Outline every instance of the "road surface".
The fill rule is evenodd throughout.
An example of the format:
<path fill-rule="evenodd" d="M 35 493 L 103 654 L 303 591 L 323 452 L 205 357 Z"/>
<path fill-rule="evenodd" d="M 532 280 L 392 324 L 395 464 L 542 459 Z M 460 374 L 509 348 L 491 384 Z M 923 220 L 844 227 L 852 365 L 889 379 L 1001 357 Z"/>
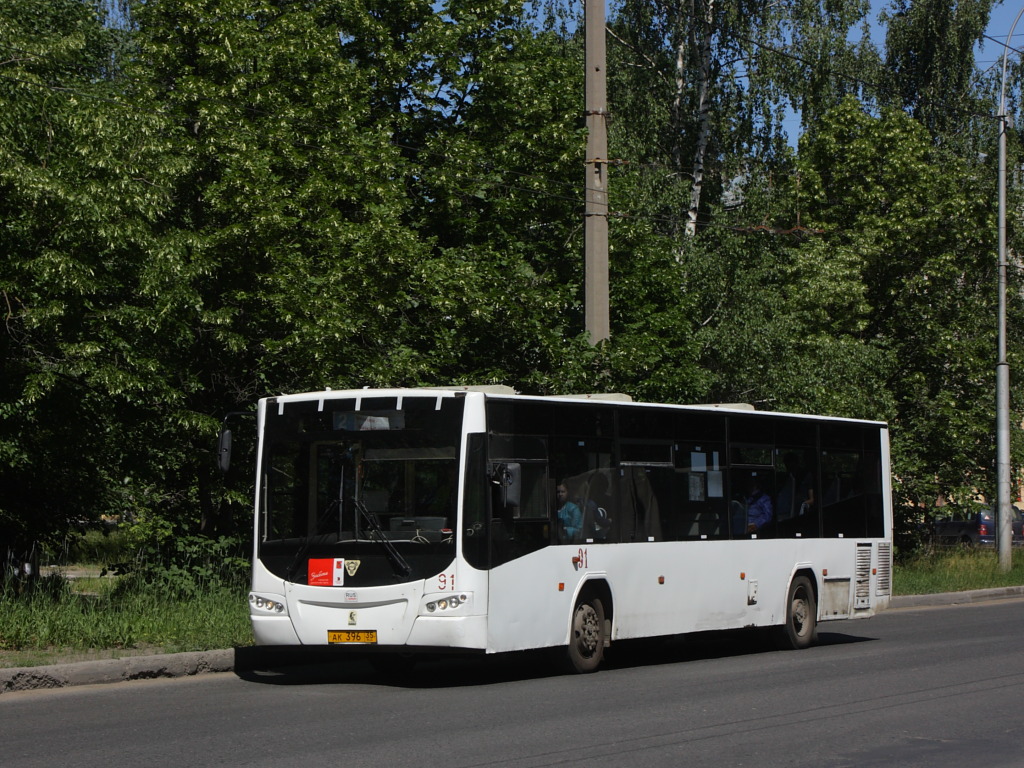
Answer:
<path fill-rule="evenodd" d="M 384 680 L 363 661 L 263 671 L 4 694 L 0 699 L 0 752 L 4 766 L 159 766 L 216 765 L 399 768 L 533 768 L 541 766 L 717 768 L 732 766 L 831 768 L 889 766 L 940 768 L 975 764 L 995 768 L 1024 766 L 1024 599 L 983 604 L 892 611 L 869 620 L 822 624 L 819 646 L 800 652 L 769 651 L 758 635 L 721 633 L 626 648 L 596 675 L 557 675 L 536 655 L 430 661 L 408 679 Z"/>

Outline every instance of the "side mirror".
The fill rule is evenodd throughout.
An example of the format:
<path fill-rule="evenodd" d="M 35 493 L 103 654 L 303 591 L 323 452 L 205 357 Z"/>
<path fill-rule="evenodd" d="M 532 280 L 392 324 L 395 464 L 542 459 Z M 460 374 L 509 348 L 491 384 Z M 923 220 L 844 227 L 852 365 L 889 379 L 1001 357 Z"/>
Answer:
<path fill-rule="evenodd" d="M 512 508 L 514 517 L 519 517 L 522 488 L 521 464 L 517 463 L 505 464 L 503 483 L 504 489 L 504 501 L 506 508 Z"/>
<path fill-rule="evenodd" d="M 226 428 L 221 430 L 218 443 L 217 461 L 220 471 L 225 474 L 228 472 L 231 462 L 232 438 L 232 431 Z"/>
<path fill-rule="evenodd" d="M 511 512 L 513 517 L 519 517 L 522 488 L 521 464 L 517 463 L 508 463 L 506 464 L 498 464 L 493 467 L 492 480 L 501 490 L 501 503 L 506 513 Z"/>

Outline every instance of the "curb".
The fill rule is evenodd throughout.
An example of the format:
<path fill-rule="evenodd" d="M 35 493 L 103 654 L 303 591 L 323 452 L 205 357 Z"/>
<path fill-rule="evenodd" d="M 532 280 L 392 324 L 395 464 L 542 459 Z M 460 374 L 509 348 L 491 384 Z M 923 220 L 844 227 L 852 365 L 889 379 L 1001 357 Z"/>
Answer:
<path fill-rule="evenodd" d="M 19 691 L 122 682 L 133 680 L 193 676 L 206 673 L 230 671 L 235 668 L 236 655 L 234 650 L 216 650 L 210 651 L 131 657 L 31 667 L 0 669 L 0 694 Z"/>
<path fill-rule="evenodd" d="M 321 647 L 253 647 L 131 657 L 42 666 L 0 669 L 0 695 L 11 692 L 113 683 L 136 680 L 185 677 L 218 672 L 240 672 L 276 666 L 291 666 L 331 658 Z M 950 593 L 891 597 L 889 610 L 970 604 L 1024 597 L 1024 586 L 1017 586 Z"/>
<path fill-rule="evenodd" d="M 1024 597 L 1024 585 L 1007 587 L 948 593 L 900 596 L 891 598 L 890 603 L 890 609 L 898 609 L 920 607 L 958 605 Z"/>

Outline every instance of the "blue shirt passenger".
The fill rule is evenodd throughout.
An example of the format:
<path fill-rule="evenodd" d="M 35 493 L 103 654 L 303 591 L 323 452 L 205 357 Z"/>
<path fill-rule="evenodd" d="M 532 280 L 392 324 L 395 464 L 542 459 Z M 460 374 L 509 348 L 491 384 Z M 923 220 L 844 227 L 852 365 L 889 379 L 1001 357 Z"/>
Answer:
<path fill-rule="evenodd" d="M 582 511 L 578 505 L 569 500 L 567 488 L 564 484 L 559 484 L 556 489 L 556 494 L 559 507 L 557 511 L 557 516 L 563 540 L 569 542 L 575 539 L 582 529 L 583 517 Z"/>
<path fill-rule="evenodd" d="M 755 483 L 746 499 L 747 511 L 747 533 L 755 533 L 772 519 L 773 509 L 771 498 Z"/>

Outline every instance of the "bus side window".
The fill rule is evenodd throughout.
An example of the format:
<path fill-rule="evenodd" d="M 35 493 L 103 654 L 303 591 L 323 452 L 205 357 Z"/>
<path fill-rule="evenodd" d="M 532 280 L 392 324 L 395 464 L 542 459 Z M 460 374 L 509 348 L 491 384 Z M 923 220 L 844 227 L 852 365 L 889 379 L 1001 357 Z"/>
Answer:
<path fill-rule="evenodd" d="M 824 451 L 822 459 L 822 471 L 824 491 L 822 500 L 824 532 L 825 537 L 862 535 L 863 525 L 863 506 L 857 475 L 857 468 L 860 462 L 859 451 Z"/>
<path fill-rule="evenodd" d="M 503 518 L 507 517 L 516 518 L 520 517 L 520 510 L 522 490 L 522 467 L 518 462 L 496 464 L 492 470 L 492 480 L 497 490 L 497 508 L 501 510 L 497 516 Z"/>
<path fill-rule="evenodd" d="M 775 483 L 776 490 L 775 503 L 777 523 L 778 537 L 820 537 L 821 497 L 818 482 L 816 452 L 813 448 L 801 447 L 797 448 L 780 448 L 776 450 Z"/>
<path fill-rule="evenodd" d="M 582 494 L 580 500 L 583 515 L 584 541 L 588 543 L 605 543 L 615 540 L 618 511 L 612 492 L 614 470 L 610 468 L 599 468 L 586 473 L 582 479 Z"/>
<path fill-rule="evenodd" d="M 866 514 L 866 535 L 870 537 L 881 537 L 885 536 L 884 504 L 882 494 L 881 454 L 877 451 L 866 450 L 861 467 L 865 492 Z"/>
<path fill-rule="evenodd" d="M 524 460 L 517 462 L 506 462 L 493 465 L 490 472 L 492 495 L 491 503 L 492 517 L 490 521 L 491 565 L 497 565 L 545 547 L 550 543 L 550 526 L 548 516 L 548 505 L 545 495 L 547 465 L 542 462 Z M 509 487 L 513 487 L 513 493 L 508 493 Z M 511 465 L 519 468 L 510 470 Z"/>
<path fill-rule="evenodd" d="M 663 511 L 663 534 L 667 540 L 698 540 L 728 538 L 728 522 L 727 505 L 723 487 L 723 475 L 720 462 L 724 454 L 724 445 L 702 442 L 681 442 L 675 446 L 675 468 L 673 480 L 674 506 L 669 512 Z"/>
<path fill-rule="evenodd" d="M 764 469 L 734 468 L 730 474 L 731 483 L 730 504 L 730 524 L 731 538 L 738 539 L 754 537 L 761 538 L 774 538 L 776 527 L 776 511 L 774 501 L 774 485 L 771 472 Z"/>
<path fill-rule="evenodd" d="M 635 503 L 634 507 L 637 517 L 637 527 L 634 539 L 641 541 L 658 541 L 663 540 L 661 522 L 662 513 L 670 513 L 673 508 L 672 499 L 672 476 L 674 471 L 666 467 L 632 467 L 633 490 Z"/>

